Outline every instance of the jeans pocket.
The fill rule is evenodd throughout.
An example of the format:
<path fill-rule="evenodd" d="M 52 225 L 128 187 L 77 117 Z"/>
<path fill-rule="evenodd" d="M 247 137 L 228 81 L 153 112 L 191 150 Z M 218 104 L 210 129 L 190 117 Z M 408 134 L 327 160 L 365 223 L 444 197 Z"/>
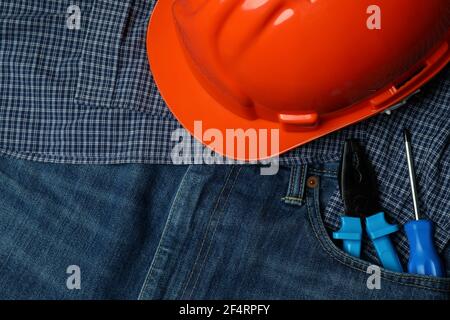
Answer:
<path fill-rule="evenodd" d="M 313 196 L 308 197 L 307 201 L 309 218 L 313 229 L 318 241 L 319 241 L 324 252 L 334 260 L 346 266 L 354 272 L 358 272 L 366 274 L 372 264 L 361 259 L 353 257 L 342 250 L 335 245 L 326 229 L 322 219 L 320 204 L 320 192 L 318 187 L 313 192 Z M 442 292 L 450 292 L 450 278 L 441 278 L 403 273 L 393 272 L 380 267 L 381 274 L 381 278 L 399 285 L 405 286 L 409 286 Z"/>

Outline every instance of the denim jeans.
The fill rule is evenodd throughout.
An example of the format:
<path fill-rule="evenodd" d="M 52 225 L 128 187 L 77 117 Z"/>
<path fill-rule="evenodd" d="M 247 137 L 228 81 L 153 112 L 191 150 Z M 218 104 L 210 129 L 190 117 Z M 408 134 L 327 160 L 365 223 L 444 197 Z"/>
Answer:
<path fill-rule="evenodd" d="M 177 166 L 136 164 L 107 166 L 60 165 L 31 162 L 0 157 L 0 298 L 5 299 L 449 299 L 450 280 L 392 272 L 381 269 L 379 288 L 368 289 L 367 283 L 370 275 L 366 272 L 371 263 L 346 255 L 330 237 L 330 231 L 325 229 L 321 215 L 332 192 L 337 186 L 336 163 L 283 167 L 275 176 L 262 176 L 258 166 L 232 165 Z M 78 286 L 71 286 L 72 281 L 78 275 Z M 443 255 L 448 263 L 450 256 L 448 249 Z"/>

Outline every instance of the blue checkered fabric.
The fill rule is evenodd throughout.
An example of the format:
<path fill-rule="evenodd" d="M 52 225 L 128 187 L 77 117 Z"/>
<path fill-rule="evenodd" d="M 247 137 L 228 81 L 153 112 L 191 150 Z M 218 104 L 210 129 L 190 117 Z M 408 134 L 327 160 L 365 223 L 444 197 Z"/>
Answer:
<path fill-rule="evenodd" d="M 176 142 L 171 140 L 171 134 L 180 126 L 163 102 L 149 71 L 145 42 L 146 29 L 155 0 L 48 0 L 44 1 L 26 0 L 1 0 L 0 5 L 0 153 L 24 159 L 60 163 L 95 164 L 146 163 L 172 164 L 171 152 Z M 413 134 L 423 212 L 437 224 L 436 239 L 441 250 L 449 240 L 450 202 L 450 108 L 449 103 L 450 87 L 449 68 L 423 89 L 422 93 L 391 116 L 381 115 L 318 140 L 284 155 L 280 162 L 285 165 L 338 161 L 343 140 L 350 137 L 359 138 L 365 143 L 378 174 L 382 205 L 393 220 L 402 224 L 412 218 L 412 206 L 401 134 L 402 126 L 408 126 Z M 325 222 L 332 229 L 339 227 L 339 215 L 343 210 L 337 189 L 325 213 Z M 68 7 L 75 3 L 81 8 L 80 30 L 67 28 Z M 404 257 L 408 256 L 404 235 L 399 235 L 398 246 Z"/>
<path fill-rule="evenodd" d="M 395 112 L 390 116 L 382 115 L 365 122 L 365 132 L 362 140 L 365 145 L 371 161 L 377 174 L 381 203 L 382 207 L 393 221 L 402 225 L 414 218 L 413 204 L 410 186 L 402 132 L 404 128 L 409 128 L 413 134 L 413 148 L 420 199 L 420 210 L 424 218 L 430 218 L 435 224 L 436 228 L 435 233 L 436 243 L 441 251 L 448 242 L 450 235 L 450 70 L 448 66 L 441 74 L 423 89 L 422 93 L 415 97 L 402 109 Z M 343 213 L 343 205 L 339 190 L 335 190 L 325 213 L 325 222 L 330 229 L 337 230 L 340 224 L 339 213 Z M 408 243 L 405 235 L 401 232 L 396 234 L 395 242 L 404 260 L 408 255 Z M 366 255 L 376 261 L 376 255 L 373 248 L 369 244 Z"/>

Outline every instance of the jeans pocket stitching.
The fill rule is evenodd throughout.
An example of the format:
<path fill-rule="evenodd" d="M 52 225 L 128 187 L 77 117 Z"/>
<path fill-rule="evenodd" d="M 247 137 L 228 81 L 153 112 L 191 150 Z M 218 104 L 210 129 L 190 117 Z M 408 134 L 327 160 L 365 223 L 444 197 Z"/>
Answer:
<path fill-rule="evenodd" d="M 346 254 L 335 246 L 328 237 L 324 225 L 319 225 L 320 223 L 318 215 L 320 211 L 318 201 L 318 187 L 314 191 L 314 195 L 312 201 L 309 197 L 307 200 L 307 209 L 311 225 L 314 233 L 319 242 L 320 245 L 329 256 L 340 263 L 355 270 L 365 273 L 367 271 L 361 266 L 365 265 L 370 265 L 370 263 L 358 260 Z M 381 274 L 382 278 L 393 283 L 424 289 L 442 292 L 450 292 L 450 279 L 430 279 L 412 275 L 410 274 L 395 274 L 389 275 L 389 270 L 381 270 Z M 429 282 L 430 286 L 414 283 L 408 283 L 403 281 L 414 281 Z M 432 286 L 435 285 L 441 285 L 446 288 L 437 288 Z M 360 265 L 361 267 L 356 266 L 355 264 Z M 325 230 L 320 230 L 322 228 Z"/>
<path fill-rule="evenodd" d="M 192 166 L 189 166 L 183 176 L 177 190 L 171 205 L 168 216 L 165 223 L 164 228 L 154 255 L 149 267 L 145 278 L 137 299 L 142 300 L 149 298 L 151 299 L 153 294 L 154 289 L 156 288 L 160 281 L 160 276 L 156 275 L 157 271 L 158 267 L 156 266 L 158 259 L 167 261 L 168 258 L 162 253 L 162 246 L 166 238 L 167 230 L 171 227 L 172 223 L 175 218 L 176 214 L 174 208 L 178 201 L 179 195 L 182 189 L 184 183 L 189 175 Z M 152 278 L 157 279 L 152 288 L 150 285 L 152 281 Z M 166 264 L 166 262 L 163 263 Z"/>

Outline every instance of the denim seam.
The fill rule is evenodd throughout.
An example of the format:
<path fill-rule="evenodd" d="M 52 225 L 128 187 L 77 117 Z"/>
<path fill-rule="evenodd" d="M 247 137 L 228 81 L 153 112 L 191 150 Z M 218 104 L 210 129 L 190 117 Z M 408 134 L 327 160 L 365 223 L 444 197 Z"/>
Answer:
<path fill-rule="evenodd" d="M 149 268 L 145 279 L 138 296 L 138 300 L 143 300 L 143 296 L 150 282 L 150 278 L 154 270 L 157 259 L 160 255 L 162 243 L 165 237 L 171 221 L 172 221 L 174 211 L 173 208 L 174 204 L 176 203 L 182 186 L 184 181 L 192 166 L 189 166 L 184 174 L 172 203 L 169 213 L 169 215 L 167 219 L 160 239 L 156 251 Z"/>
<path fill-rule="evenodd" d="M 301 173 L 300 171 L 301 176 L 300 187 L 299 185 L 300 191 L 300 198 L 304 201 L 305 190 L 306 182 L 306 176 L 308 171 L 307 169 L 307 165 L 303 165 L 301 168 Z"/>
<path fill-rule="evenodd" d="M 310 172 L 311 175 L 315 175 L 320 176 L 331 178 L 337 178 L 338 175 L 337 172 L 328 171 L 322 170 L 311 169 Z"/>
<path fill-rule="evenodd" d="M 311 168 L 310 171 L 316 173 L 326 173 L 331 174 L 335 176 L 337 175 L 337 171 L 330 170 L 326 169 L 321 169 Z"/>
<path fill-rule="evenodd" d="M 283 197 L 282 200 L 283 201 L 288 204 L 303 205 L 303 199 L 298 198 L 294 197 Z"/>
<path fill-rule="evenodd" d="M 297 205 L 303 205 L 304 201 L 304 195 L 306 175 L 307 170 L 305 169 L 305 165 L 300 166 L 292 166 L 289 180 L 289 184 L 288 188 L 287 195 L 281 199 L 285 203 Z"/>
<path fill-rule="evenodd" d="M 234 169 L 234 167 L 232 167 L 225 180 L 224 184 L 218 197 L 213 211 L 211 215 L 209 217 L 208 222 L 204 236 L 202 240 L 201 246 L 198 253 L 193 266 L 192 267 L 190 272 L 189 273 L 187 280 L 184 285 L 182 290 L 181 295 L 176 295 L 181 298 L 183 297 L 188 287 L 192 277 L 201 255 L 206 239 L 208 235 L 208 230 L 209 230 L 215 214 L 219 205 L 225 189 L 232 174 Z"/>
<path fill-rule="evenodd" d="M 201 246 L 198 253 L 193 266 L 192 267 L 189 273 L 187 280 L 184 285 L 183 288 L 181 295 L 177 295 L 181 298 L 183 297 L 186 291 L 190 281 L 193 273 L 201 254 L 208 232 L 207 232 L 210 227 L 212 221 L 215 213 L 220 202 L 220 200 L 222 196 L 233 170 L 233 168 L 232 168 L 226 178 L 224 184 L 218 197 L 212 213 L 209 217 L 206 229 L 205 234 L 202 240 Z"/>
<path fill-rule="evenodd" d="M 293 166 L 291 170 L 289 182 L 288 191 L 288 195 L 289 197 L 293 195 L 294 182 L 296 175 L 297 167 L 295 166 Z"/>
<path fill-rule="evenodd" d="M 204 264 L 208 257 L 215 234 L 219 225 L 219 223 L 221 219 L 224 215 L 224 210 L 222 209 L 215 226 L 212 234 L 209 241 L 208 247 L 202 262 L 201 267 L 196 278 L 191 290 L 191 292 L 189 296 L 189 299 L 191 299 L 196 287 L 200 276 L 200 272 L 202 271 Z M 241 166 L 235 176 L 225 200 L 224 205 L 227 203 L 231 193 L 235 185 L 241 171 L 243 167 Z"/>
<path fill-rule="evenodd" d="M 399 277 L 403 278 L 406 282 L 407 279 L 413 279 L 422 282 L 429 282 L 435 284 L 443 285 L 446 286 L 450 286 L 450 279 L 448 278 L 435 279 L 431 278 L 424 279 L 424 278 L 420 276 L 415 276 L 414 274 L 402 273 L 404 274 L 391 275 L 395 277 Z M 450 292 L 450 287 L 447 289 L 443 289 L 444 292 Z M 427 289 L 429 288 L 426 285 L 421 286 L 423 287 Z M 316 206 L 318 209 L 318 201 L 317 199 Z M 355 260 L 356 263 L 362 263 L 359 261 Z M 395 282 L 395 280 L 391 278 L 390 280 Z M 418 284 L 418 287 L 422 285 Z M 440 289 L 436 289 L 440 291 L 442 291 Z M 383 272 L 386 274 L 386 271 Z M 317 198 L 318 200 L 318 196 L 317 194 Z M 386 276 L 389 277 L 389 275 Z M 431 288 L 434 289 L 436 288 Z"/>
<path fill-rule="evenodd" d="M 318 188 L 314 191 L 313 204 L 314 208 L 311 208 L 311 200 L 307 202 L 307 208 L 309 216 L 313 231 L 319 241 L 320 245 L 329 256 L 340 263 L 355 270 L 365 273 L 367 272 L 364 269 L 354 265 L 353 263 L 349 263 L 345 261 L 334 252 L 335 250 L 328 249 L 328 246 L 323 243 L 322 236 L 327 237 L 329 236 L 321 231 L 316 229 L 321 227 L 319 226 L 315 226 L 315 220 L 320 218 L 318 217 L 313 217 L 319 212 L 318 203 Z M 397 280 L 393 279 L 386 275 L 386 270 L 381 270 L 381 276 L 383 279 L 396 284 L 414 287 L 429 290 L 448 293 L 450 289 L 444 289 L 436 288 L 429 286 L 419 284 L 407 283 L 403 282 L 399 279 Z M 405 278 L 405 276 L 396 275 L 396 277 L 401 277 L 406 281 L 409 279 L 424 282 L 422 281 L 430 282 L 430 284 L 436 284 L 446 286 L 447 279 L 439 280 L 425 279 L 408 274 Z M 356 264 L 361 264 L 361 262 L 353 259 L 353 262 Z M 350 256 L 346 259 L 352 259 Z"/>

